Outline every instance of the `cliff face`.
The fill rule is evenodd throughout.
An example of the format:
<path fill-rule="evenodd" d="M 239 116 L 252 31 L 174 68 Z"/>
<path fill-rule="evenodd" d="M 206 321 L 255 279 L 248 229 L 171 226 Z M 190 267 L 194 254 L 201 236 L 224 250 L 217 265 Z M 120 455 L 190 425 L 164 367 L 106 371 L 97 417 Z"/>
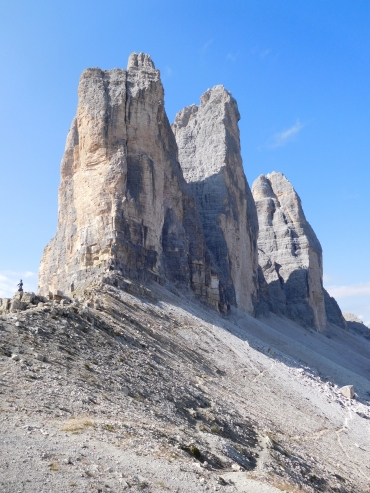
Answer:
<path fill-rule="evenodd" d="M 39 294 L 45 296 L 52 292 L 66 295 L 95 282 L 120 283 L 122 276 L 133 280 L 167 282 L 193 291 L 199 299 L 223 312 L 233 305 L 253 316 L 270 310 L 289 317 L 303 325 L 324 329 L 328 322 L 346 328 L 346 323 L 336 302 L 324 290 L 322 284 L 322 251 L 315 234 L 305 218 L 299 197 L 281 172 L 259 177 L 253 185 L 253 197 L 243 170 L 240 149 L 237 103 L 223 86 L 217 86 L 202 95 L 200 105 L 186 107 L 178 113 L 171 130 L 164 108 L 164 93 L 159 72 L 148 55 L 134 53 L 130 56 L 127 69 L 101 70 L 97 68 L 84 70 L 79 83 L 77 112 L 69 132 L 61 167 L 57 234 L 45 248 L 39 271 Z"/>
<path fill-rule="evenodd" d="M 259 258 L 259 274 L 260 290 L 271 310 L 276 313 L 285 315 L 304 326 L 314 327 L 319 331 L 325 329 L 330 322 L 346 330 L 346 324 L 339 307 L 334 298 L 329 295 L 323 287 L 322 279 L 323 267 L 321 246 L 312 228 L 305 218 L 300 199 L 291 184 L 282 173 L 274 172 L 265 176 L 261 175 L 253 182 L 252 192 L 256 203 L 259 225 L 258 252 Z"/>
<path fill-rule="evenodd" d="M 219 304 L 218 276 L 211 265 L 194 199 L 189 193 L 178 162 L 176 143 L 164 109 L 164 93 L 159 73 L 148 55 L 134 53 L 130 56 L 127 70 L 117 69 L 106 71 L 90 69 L 84 71 L 80 80 L 77 114 L 70 129 L 61 168 L 58 226 L 56 235 L 45 248 L 39 271 L 39 290 L 42 295 L 58 289 L 68 294 L 89 281 L 102 277 L 107 269 L 116 270 L 132 278 L 164 279 L 192 288 L 199 297 L 215 306 Z"/>
<path fill-rule="evenodd" d="M 331 323 L 348 331 L 348 326 L 347 322 L 345 318 L 345 314 L 342 314 L 341 310 L 338 304 L 334 298 L 330 296 L 328 292 L 324 288 L 325 307 L 327 318 L 328 323 Z"/>
<path fill-rule="evenodd" d="M 313 230 L 307 221 L 303 212 L 300 199 L 291 184 L 283 174 L 274 172 L 268 175 L 258 177 L 253 184 L 252 191 L 256 204 L 259 223 L 259 235 L 258 242 L 260 266 L 265 280 L 268 286 L 268 293 L 270 302 L 274 311 L 285 315 L 306 326 L 314 326 L 318 330 L 324 329 L 327 323 L 324 294 L 322 282 L 322 252 L 320 244 Z"/>
<path fill-rule="evenodd" d="M 185 108 L 178 113 L 172 126 L 177 142 L 180 162 L 184 176 L 194 195 L 200 215 L 207 245 L 219 270 L 220 283 L 224 299 L 227 303 L 238 307 L 245 312 L 253 314 L 257 297 L 257 269 L 258 265 L 256 244 L 258 227 L 255 205 L 242 166 L 238 122 L 240 118 L 236 101 L 223 86 L 217 86 L 202 95 L 199 107 L 194 105 Z"/>

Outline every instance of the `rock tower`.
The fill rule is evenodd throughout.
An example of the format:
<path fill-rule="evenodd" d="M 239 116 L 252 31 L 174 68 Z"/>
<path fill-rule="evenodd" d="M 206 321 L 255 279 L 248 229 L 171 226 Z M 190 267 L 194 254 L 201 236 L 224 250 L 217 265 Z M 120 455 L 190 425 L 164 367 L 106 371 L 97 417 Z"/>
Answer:
<path fill-rule="evenodd" d="M 242 165 L 238 122 L 240 117 L 236 101 L 221 84 L 201 95 L 200 106 L 192 105 L 179 111 L 171 128 L 164 107 L 164 92 L 159 73 L 149 55 L 132 53 L 129 58 L 127 69 L 102 70 L 98 68 L 88 69 L 82 73 L 79 84 L 77 113 L 70 128 L 61 167 L 57 233 L 44 250 L 39 272 L 39 294 L 46 297 L 51 292 L 59 297 L 72 294 L 88 285 L 106 282 L 127 286 L 127 279 L 142 282 L 153 281 L 174 285 L 197 296 L 200 300 L 224 313 L 233 306 L 251 315 L 267 314 L 268 310 L 289 317 L 302 325 L 322 330 L 330 323 L 346 328 L 346 323 L 336 302 L 322 287 L 322 253 L 320 243 L 304 215 L 299 197 L 286 177 L 280 173 L 263 174 L 254 182 L 252 195 Z"/>
<path fill-rule="evenodd" d="M 312 228 L 306 219 L 302 207 L 300 198 L 287 178 L 281 173 L 274 173 L 259 176 L 253 184 L 252 191 L 257 208 L 259 227 L 258 248 L 262 282 L 268 284 L 265 293 L 271 308 L 276 313 L 285 315 L 303 325 L 314 327 L 320 331 L 326 328 L 328 322 L 345 327 L 345 323 L 339 308 L 334 299 L 329 296 L 324 289 L 322 280 L 323 272 L 322 248 Z"/>
<path fill-rule="evenodd" d="M 85 70 L 80 77 L 77 114 L 70 129 L 62 162 L 57 233 L 44 250 L 39 273 L 39 293 L 45 295 L 58 289 L 67 295 L 87 283 L 102 277 L 107 270 L 115 270 L 131 278 L 165 280 L 189 287 L 203 300 L 217 307 L 220 301 L 218 276 L 206 247 L 201 224 L 194 200 L 190 194 L 177 159 L 176 142 L 164 109 L 164 93 L 159 72 L 148 55 L 134 53 L 129 58 L 127 70 L 119 69 L 104 71 L 97 68 Z"/>
<path fill-rule="evenodd" d="M 201 97 L 199 106 L 193 105 L 186 107 L 178 113 L 172 126 L 177 142 L 180 162 L 184 176 L 195 198 L 200 215 L 207 245 L 219 270 L 220 282 L 223 288 L 225 297 L 229 303 L 250 314 L 254 314 L 258 292 L 257 273 L 258 263 L 256 243 L 258 231 L 258 224 L 255 204 L 243 170 L 241 155 L 238 122 L 240 117 L 236 101 L 223 86 L 219 85 L 205 92 Z"/>

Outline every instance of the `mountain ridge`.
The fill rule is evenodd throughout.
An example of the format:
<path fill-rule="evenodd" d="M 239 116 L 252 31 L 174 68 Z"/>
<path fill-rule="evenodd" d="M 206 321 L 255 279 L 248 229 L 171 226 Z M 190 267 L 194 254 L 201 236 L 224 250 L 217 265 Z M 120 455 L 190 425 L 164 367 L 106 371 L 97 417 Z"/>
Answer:
<path fill-rule="evenodd" d="M 38 294 L 20 291 L 11 299 L 0 299 L 0 428 L 2 436 L 0 459 L 0 489 L 9 493 L 43 491 L 151 492 L 300 493 L 368 493 L 370 486 L 370 343 L 366 327 L 348 313 L 343 316 L 336 301 L 322 288 L 322 247 L 305 217 L 297 191 L 281 172 L 259 176 L 250 190 L 241 161 L 237 102 L 222 85 L 204 92 L 200 104 L 181 109 L 171 127 L 164 109 L 164 93 L 160 75 L 149 55 L 132 53 L 126 69 L 86 69 L 80 78 L 78 110 L 71 126 L 62 163 L 57 233 L 45 248 L 40 266 Z"/>

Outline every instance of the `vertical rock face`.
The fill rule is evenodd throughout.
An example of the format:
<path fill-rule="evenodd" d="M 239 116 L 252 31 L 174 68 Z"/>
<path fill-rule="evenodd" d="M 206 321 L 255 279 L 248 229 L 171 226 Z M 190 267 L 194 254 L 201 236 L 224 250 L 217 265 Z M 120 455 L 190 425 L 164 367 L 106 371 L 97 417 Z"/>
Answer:
<path fill-rule="evenodd" d="M 307 221 L 303 212 L 300 199 L 291 184 L 282 173 L 274 172 L 265 176 L 261 175 L 253 182 L 252 192 L 256 203 L 259 225 L 258 247 L 259 251 L 259 263 L 263 276 L 268 288 L 268 296 L 274 312 L 283 314 L 304 325 L 314 327 L 318 330 L 325 329 L 327 322 L 325 303 L 325 295 L 322 282 L 322 250 L 316 235 Z"/>
<path fill-rule="evenodd" d="M 80 78 L 78 110 L 69 132 L 62 164 L 59 197 L 58 226 L 56 235 L 45 248 L 39 271 L 39 292 L 45 294 L 58 289 L 68 293 L 101 275 L 108 269 L 118 270 L 131 278 L 149 277 L 156 280 L 163 279 L 191 287 L 200 298 L 216 306 L 219 302 L 218 276 L 211 265 L 194 199 L 190 196 L 177 159 L 177 146 L 164 109 L 164 94 L 159 72 L 148 55 L 134 53 L 130 56 L 127 70 L 117 69 L 106 71 L 95 69 L 86 69 Z"/>
<path fill-rule="evenodd" d="M 257 269 L 258 265 L 256 244 L 258 229 L 258 224 L 255 206 L 242 166 L 238 122 L 240 118 L 236 102 L 229 92 L 222 86 L 216 86 L 202 95 L 200 106 L 193 105 L 185 108 L 178 113 L 172 126 L 177 142 L 180 162 L 184 176 L 194 195 L 200 215 L 207 245 L 219 270 L 220 285 L 224 302 L 235 306 L 253 315 L 257 294 Z"/>
<path fill-rule="evenodd" d="M 101 70 L 97 68 L 85 70 L 80 78 L 78 109 L 70 129 L 61 166 L 57 233 L 45 248 L 39 269 L 39 294 L 46 295 L 50 292 L 68 294 L 92 282 L 123 275 L 132 279 L 166 281 L 193 290 L 201 300 L 223 311 L 231 305 L 253 315 L 263 307 L 262 298 L 271 310 L 288 316 L 302 324 L 322 329 L 330 322 L 345 328 L 346 323 L 335 300 L 322 287 L 322 255 L 320 245 L 302 210 L 300 199 L 284 175 L 277 173 L 258 177 L 253 186 L 253 197 L 246 180 L 241 161 L 238 121 L 240 117 L 236 102 L 223 86 L 217 86 L 202 95 L 200 106 L 191 105 L 179 112 L 171 129 L 164 108 L 164 93 L 159 72 L 148 55 L 134 53 L 130 56 L 127 69 Z M 258 226 L 260 231 L 257 250 Z"/>

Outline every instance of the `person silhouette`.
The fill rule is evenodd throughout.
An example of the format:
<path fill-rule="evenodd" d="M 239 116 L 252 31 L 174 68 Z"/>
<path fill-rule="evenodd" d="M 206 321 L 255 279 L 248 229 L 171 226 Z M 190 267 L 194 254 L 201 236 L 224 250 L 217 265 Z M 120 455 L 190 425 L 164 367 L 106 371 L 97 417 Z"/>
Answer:
<path fill-rule="evenodd" d="M 19 286 L 18 291 L 21 292 L 23 291 L 23 283 L 22 278 L 19 283 L 17 284 L 18 288 Z"/>

